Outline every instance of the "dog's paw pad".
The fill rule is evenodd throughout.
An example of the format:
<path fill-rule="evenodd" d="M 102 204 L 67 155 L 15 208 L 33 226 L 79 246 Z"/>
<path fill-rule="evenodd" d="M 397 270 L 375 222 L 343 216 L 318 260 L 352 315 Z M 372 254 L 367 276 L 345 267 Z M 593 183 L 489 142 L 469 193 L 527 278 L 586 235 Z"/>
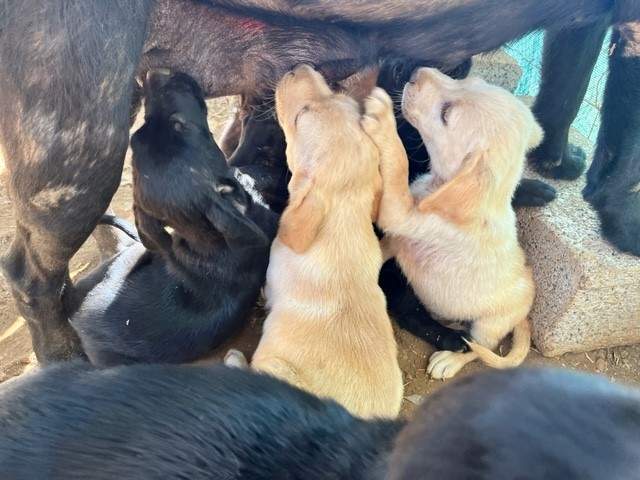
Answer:
<path fill-rule="evenodd" d="M 433 379 L 446 379 L 451 378 L 457 374 L 468 362 L 466 358 L 465 354 L 456 352 L 446 351 L 437 351 L 430 357 L 427 372 Z"/>
<path fill-rule="evenodd" d="M 248 363 L 246 358 L 243 353 L 238 350 L 234 349 L 230 349 L 227 353 L 224 358 L 224 364 L 229 367 L 241 368 L 244 369 L 248 368 Z"/>

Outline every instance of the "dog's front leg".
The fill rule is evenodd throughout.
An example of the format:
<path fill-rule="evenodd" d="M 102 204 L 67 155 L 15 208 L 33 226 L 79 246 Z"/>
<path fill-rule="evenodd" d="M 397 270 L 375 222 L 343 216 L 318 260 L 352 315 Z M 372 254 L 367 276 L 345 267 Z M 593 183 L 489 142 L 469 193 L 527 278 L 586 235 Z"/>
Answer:
<path fill-rule="evenodd" d="M 362 123 L 365 132 L 372 138 L 378 149 L 380 157 L 380 171 L 382 179 L 382 193 L 378 215 L 377 223 L 385 232 L 393 234 L 403 234 L 404 226 L 413 210 L 414 203 L 408 182 L 408 159 L 403 145 L 397 133 L 391 98 L 383 90 L 377 87 L 365 101 L 365 113 Z"/>

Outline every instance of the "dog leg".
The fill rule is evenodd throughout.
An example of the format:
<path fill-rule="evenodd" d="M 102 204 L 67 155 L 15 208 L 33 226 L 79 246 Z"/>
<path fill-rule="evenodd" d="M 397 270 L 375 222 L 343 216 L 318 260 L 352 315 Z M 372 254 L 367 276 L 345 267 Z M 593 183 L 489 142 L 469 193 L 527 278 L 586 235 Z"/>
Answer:
<path fill-rule="evenodd" d="M 601 125 L 598 137 L 598 142 L 593 162 L 587 174 L 587 185 L 583 192 L 584 197 L 598 212 L 604 237 L 620 250 L 640 256 L 640 21 L 620 25 L 613 32 L 609 65 L 609 75 L 605 90 Z"/>
<path fill-rule="evenodd" d="M 3 23 L 0 45 L 0 138 L 8 172 L 8 187 L 13 203 L 17 229 L 12 243 L 2 260 L 3 270 L 20 313 L 27 321 L 35 353 L 41 364 L 81 355 L 80 343 L 69 324 L 63 293 L 71 287 L 68 278 L 68 261 L 93 230 L 118 186 L 128 139 L 128 127 L 135 67 L 143 44 L 148 5 L 144 3 L 76 2 L 61 9 L 58 2 L 26 0 L 6 4 L 4 13 L 10 21 Z"/>
<path fill-rule="evenodd" d="M 381 88 L 375 88 L 365 102 L 365 112 L 362 123 L 364 130 L 372 139 L 378 148 L 380 157 L 380 169 L 383 185 L 377 224 L 386 232 L 399 233 L 414 207 L 413 197 L 410 191 L 408 181 L 408 159 L 403 145 L 397 133 L 392 101 L 388 95 Z"/>
<path fill-rule="evenodd" d="M 586 92 L 592 70 L 599 53 L 608 25 L 608 17 L 601 21 L 584 27 L 554 31 L 547 31 L 545 39 L 542 72 L 542 83 L 535 104 L 532 109 L 545 134 L 542 144 L 530 153 L 529 158 L 531 163 L 538 172 L 547 177 L 571 180 L 581 175 L 586 165 L 586 153 L 578 147 L 568 144 L 569 127 L 575 118 Z"/>

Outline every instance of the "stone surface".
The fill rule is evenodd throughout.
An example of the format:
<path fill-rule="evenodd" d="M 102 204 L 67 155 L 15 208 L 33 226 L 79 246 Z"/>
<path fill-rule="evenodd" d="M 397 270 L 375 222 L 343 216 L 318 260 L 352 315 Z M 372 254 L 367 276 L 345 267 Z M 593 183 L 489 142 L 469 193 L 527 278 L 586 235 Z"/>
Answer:
<path fill-rule="evenodd" d="M 501 49 L 494 52 L 473 57 L 473 64 L 469 75 L 480 76 L 488 82 L 502 87 L 512 92 L 516 89 L 522 73 L 521 69 L 517 62 L 503 50 Z"/>
<path fill-rule="evenodd" d="M 530 316 L 534 346 L 545 356 L 554 356 L 569 352 L 579 352 L 640 342 L 640 259 L 617 251 L 600 237 L 598 216 L 582 198 L 581 191 L 584 186 L 584 177 L 575 182 L 549 182 L 558 190 L 558 198 L 546 207 L 539 209 L 521 209 L 518 213 L 520 239 L 532 267 L 537 288 L 536 299 Z M 538 178 L 531 172 L 526 172 L 525 177 Z"/>

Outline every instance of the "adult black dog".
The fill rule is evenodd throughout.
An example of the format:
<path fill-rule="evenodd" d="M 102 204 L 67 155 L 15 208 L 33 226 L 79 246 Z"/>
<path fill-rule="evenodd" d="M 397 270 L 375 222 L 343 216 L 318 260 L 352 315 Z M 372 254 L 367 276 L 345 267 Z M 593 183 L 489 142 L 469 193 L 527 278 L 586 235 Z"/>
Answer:
<path fill-rule="evenodd" d="M 430 396 L 410 424 L 386 420 L 370 421 L 355 418 L 338 404 L 317 398 L 268 376 L 226 367 L 140 365 L 94 370 L 79 362 L 69 362 L 9 381 L 0 387 L 0 463 L 4 480 L 61 479 L 306 479 L 468 479 L 593 480 L 605 478 L 615 480 L 638 478 L 640 467 L 640 395 L 600 378 L 557 370 L 526 370 L 486 373 L 455 382 Z"/>
<path fill-rule="evenodd" d="M 609 70 L 601 113 L 601 124 L 593 160 L 587 174 L 587 183 L 582 195 L 599 214 L 603 235 L 620 250 L 640 257 L 640 2 L 616 2 L 619 8 L 627 8 L 621 18 L 635 18 L 635 21 L 614 26 L 609 49 Z M 584 98 L 593 68 L 612 17 L 607 17 L 597 22 L 578 28 L 547 31 L 545 39 L 541 89 L 532 110 L 545 131 L 545 141 L 530 155 L 530 160 L 539 172 L 549 177 L 574 179 L 584 171 L 586 164 L 584 152 L 568 143 L 569 129 Z"/>
<path fill-rule="evenodd" d="M 71 316 L 71 324 L 80 337 L 83 349 L 93 364 L 101 366 L 138 362 L 189 362 L 200 357 L 222 342 L 249 319 L 265 279 L 271 241 L 277 229 L 277 216 L 250 197 L 228 167 L 207 126 L 207 110 L 200 87 L 187 75 L 156 72 L 148 75 L 145 84 L 145 124 L 132 136 L 134 187 L 134 210 L 138 231 L 144 244 L 134 243 L 79 282 L 70 295 L 77 298 L 78 310 Z"/>
<path fill-rule="evenodd" d="M 336 2 L 332 0 L 293 2 L 282 0 L 115 0 L 108 2 L 100 0 L 0 0 L 0 140 L 4 151 L 17 224 L 15 238 L 3 261 L 4 271 L 19 309 L 31 332 L 35 353 L 42 363 L 81 354 L 79 342 L 69 324 L 65 295 L 72 287 L 68 279 L 68 261 L 94 229 L 118 186 L 126 147 L 136 74 L 152 66 L 174 68 L 192 75 L 210 96 L 254 92 L 270 88 L 279 77 L 296 63 L 331 64 L 334 76 L 343 77 L 384 55 L 405 55 L 453 66 L 481 51 L 490 50 L 533 29 L 592 22 L 613 10 L 612 0 L 458 0 L 454 2 L 433 0 L 391 2 L 387 0 Z M 620 0 L 615 5 L 617 20 L 638 14 L 635 0 Z"/>

